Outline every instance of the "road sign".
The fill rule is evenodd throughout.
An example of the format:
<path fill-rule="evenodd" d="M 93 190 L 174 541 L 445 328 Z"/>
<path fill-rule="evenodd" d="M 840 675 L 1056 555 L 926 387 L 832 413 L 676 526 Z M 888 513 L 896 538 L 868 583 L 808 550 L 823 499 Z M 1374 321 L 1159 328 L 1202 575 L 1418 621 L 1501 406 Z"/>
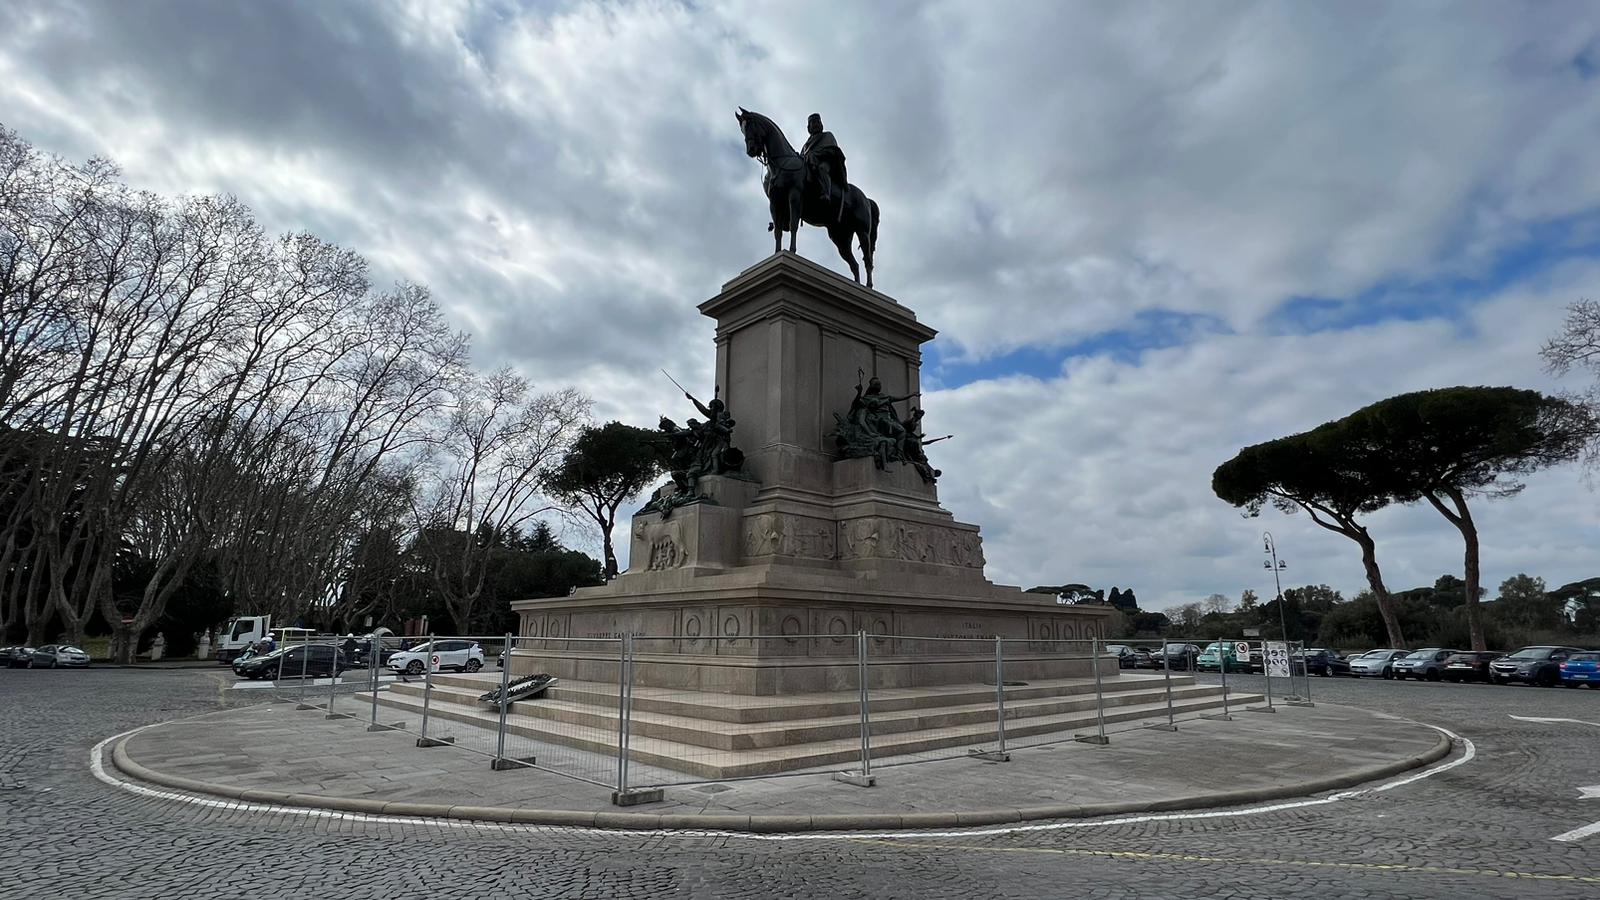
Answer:
<path fill-rule="evenodd" d="M 1248 642 L 1236 642 L 1234 647 L 1236 657 L 1241 659 L 1248 660 L 1250 653 L 1250 646 Z"/>
<path fill-rule="evenodd" d="M 435 654 L 431 658 L 431 664 L 434 671 L 439 671 L 440 659 L 439 655 Z"/>
<path fill-rule="evenodd" d="M 1290 678 L 1291 673 L 1288 646 L 1286 642 L 1265 642 L 1265 670 L 1268 677 Z"/>

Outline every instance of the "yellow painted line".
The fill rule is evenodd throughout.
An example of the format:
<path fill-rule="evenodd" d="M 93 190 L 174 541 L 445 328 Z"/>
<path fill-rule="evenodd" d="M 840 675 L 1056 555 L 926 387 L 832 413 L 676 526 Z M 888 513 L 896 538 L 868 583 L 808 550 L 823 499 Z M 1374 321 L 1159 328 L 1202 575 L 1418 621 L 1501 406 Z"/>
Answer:
<path fill-rule="evenodd" d="M 1489 869 L 1399 864 L 1361 863 L 1274 858 L 1220 857 L 1194 854 L 1066 848 L 964 846 L 952 843 L 918 843 L 888 839 L 863 839 L 856 842 L 904 849 L 908 848 L 937 850 L 948 852 L 953 850 L 998 853 L 1024 853 L 1148 861 L 1171 861 L 1234 865 L 1278 866 L 1306 868 L 1321 868 L 1388 873 L 1410 873 L 1436 875 L 1459 875 L 1584 883 L 1600 883 L 1600 876 L 1588 876 L 1508 871 Z"/>

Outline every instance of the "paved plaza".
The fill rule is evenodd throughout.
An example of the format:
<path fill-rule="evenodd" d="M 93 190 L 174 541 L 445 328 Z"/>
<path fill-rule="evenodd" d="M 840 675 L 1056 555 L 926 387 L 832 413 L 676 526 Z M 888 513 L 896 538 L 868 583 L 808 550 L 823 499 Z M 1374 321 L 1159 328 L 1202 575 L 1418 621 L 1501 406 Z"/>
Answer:
<path fill-rule="evenodd" d="M 1320 702 L 1353 705 L 1448 728 L 1470 742 L 1424 771 L 1461 764 L 1388 790 L 1348 789 L 1331 802 L 1277 801 L 1261 812 L 1140 815 L 916 835 L 692 835 L 384 818 L 372 820 L 285 808 L 262 812 L 224 801 L 188 802 L 169 792 L 119 788 L 90 772 L 90 750 L 109 736 L 147 724 L 238 707 L 247 714 L 288 715 L 294 710 L 251 692 L 233 692 L 221 671 L 0 671 L 0 842 L 0 896 L 33 896 L 42 884 L 63 883 L 84 897 L 289 897 L 504 896 L 531 897 L 1245 897 L 1577 897 L 1600 893 L 1593 838 L 1551 840 L 1600 818 L 1600 804 L 1579 791 L 1596 781 L 1592 750 L 1600 715 L 1595 692 L 1439 684 L 1316 681 Z M 1202 778 L 1220 764 L 1218 756 L 1187 752 L 1163 761 L 1171 779 Z M 1064 761 L 1092 758 L 1098 748 L 1078 747 L 1040 753 Z M 1148 740 L 1189 740 L 1208 724 Z M 397 746 L 394 753 L 451 753 Z M 1244 721 L 1214 725 L 1262 728 L 1267 724 Z"/>

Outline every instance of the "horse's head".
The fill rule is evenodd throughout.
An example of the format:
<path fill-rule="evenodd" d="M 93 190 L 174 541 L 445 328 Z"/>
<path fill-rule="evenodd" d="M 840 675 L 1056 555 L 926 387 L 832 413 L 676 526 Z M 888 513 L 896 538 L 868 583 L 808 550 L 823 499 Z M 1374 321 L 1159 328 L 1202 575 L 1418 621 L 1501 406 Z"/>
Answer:
<path fill-rule="evenodd" d="M 765 152 L 765 129 L 761 127 L 762 117 L 758 114 L 749 112 L 740 107 L 736 114 L 745 141 L 747 155 L 752 158 L 760 157 Z"/>

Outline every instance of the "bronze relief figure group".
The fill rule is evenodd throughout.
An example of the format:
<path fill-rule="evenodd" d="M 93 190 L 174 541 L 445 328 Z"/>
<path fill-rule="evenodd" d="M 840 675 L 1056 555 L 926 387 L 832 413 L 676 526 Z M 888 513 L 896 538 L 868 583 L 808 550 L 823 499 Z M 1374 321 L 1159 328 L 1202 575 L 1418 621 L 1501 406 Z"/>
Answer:
<path fill-rule="evenodd" d="M 920 426 L 925 412 L 920 408 L 913 408 L 905 419 L 900 419 L 893 404 L 921 396 L 919 391 L 898 397 L 884 393 L 880 379 L 874 375 L 864 387 L 859 382 L 849 411 L 842 415 L 835 412 L 836 428 L 833 434 L 838 451 L 846 458 L 871 457 L 878 469 L 884 469 L 889 462 L 898 461 L 913 466 L 925 482 L 933 483 L 942 472 L 931 466 L 924 450 L 925 445 L 945 438 L 926 439 Z"/>

